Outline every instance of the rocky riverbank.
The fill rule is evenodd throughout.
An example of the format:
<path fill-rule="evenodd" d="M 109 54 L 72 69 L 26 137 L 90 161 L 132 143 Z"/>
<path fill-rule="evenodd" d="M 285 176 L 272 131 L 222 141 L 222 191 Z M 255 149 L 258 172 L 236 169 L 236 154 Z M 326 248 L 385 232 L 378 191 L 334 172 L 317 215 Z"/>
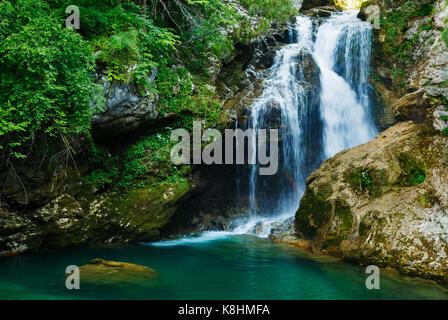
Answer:
<path fill-rule="evenodd" d="M 274 230 L 271 236 L 275 241 L 288 243 L 308 248 L 313 251 L 327 253 L 363 264 L 375 264 L 382 267 L 392 267 L 405 274 L 441 281 L 448 282 L 448 225 L 447 178 L 448 140 L 446 136 L 447 118 L 448 44 L 443 36 L 446 31 L 448 10 L 446 1 L 433 1 L 423 4 L 406 1 L 368 1 L 362 7 L 360 17 L 368 17 L 367 7 L 377 4 L 381 13 L 380 29 L 374 32 L 373 61 L 371 80 L 378 94 L 379 126 L 387 129 L 371 142 L 340 153 L 326 162 L 308 178 L 306 191 L 294 220 Z"/>
<path fill-rule="evenodd" d="M 67 142 L 66 150 L 50 161 L 33 154 L 24 161 L 17 161 L 12 169 L 0 176 L 0 255 L 8 255 L 27 251 L 121 242 L 150 241 L 160 239 L 161 235 L 198 230 L 225 229 L 234 211 L 236 195 L 227 177 L 234 175 L 234 169 L 220 166 L 211 168 L 199 166 L 176 168 L 171 164 L 169 156 L 170 143 L 166 128 L 198 116 L 190 110 L 166 112 L 166 100 L 151 92 L 143 90 L 135 81 L 125 81 L 111 77 L 111 71 L 99 65 L 94 75 L 98 85 L 103 88 L 105 104 L 103 110 L 93 116 L 91 131 L 95 144 L 92 149 L 87 138 Z M 192 84 L 190 95 L 194 97 L 203 89 L 211 101 L 220 105 L 214 118 L 209 125 L 218 128 L 233 127 L 236 119 L 245 113 L 248 106 L 260 93 L 257 89 L 263 81 L 263 72 L 272 65 L 276 50 L 288 42 L 287 23 L 279 24 L 273 17 L 269 21 L 248 11 L 236 1 L 229 1 L 231 5 L 251 22 L 252 38 L 235 42 L 233 50 L 225 55 L 221 60 L 211 59 L 207 65 L 209 76 L 208 85 Z M 155 66 L 146 76 L 147 84 L 156 86 L 161 74 Z M 183 88 L 191 84 L 180 79 L 172 91 L 174 97 Z M 220 30 L 224 34 L 246 30 L 247 25 L 234 25 L 231 30 Z M 130 66 L 126 72 L 130 75 L 140 66 Z M 264 28 L 267 22 L 273 25 L 260 34 L 259 28 Z M 182 65 L 172 66 L 179 69 Z"/>

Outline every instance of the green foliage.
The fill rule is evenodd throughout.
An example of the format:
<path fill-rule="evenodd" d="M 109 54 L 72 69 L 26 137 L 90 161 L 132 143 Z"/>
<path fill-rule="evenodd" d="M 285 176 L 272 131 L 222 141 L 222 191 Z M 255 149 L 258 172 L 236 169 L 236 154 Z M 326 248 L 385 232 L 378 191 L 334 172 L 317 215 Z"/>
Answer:
<path fill-rule="evenodd" d="M 442 38 L 448 48 L 448 28 L 445 28 L 442 33 Z"/>
<path fill-rule="evenodd" d="M 296 14 L 293 1 L 291 0 L 286 1 L 270 0 L 241 0 L 240 2 L 242 6 L 248 9 L 249 14 L 251 15 L 264 17 L 268 19 L 274 19 L 281 23 L 287 21 L 291 16 Z"/>
<path fill-rule="evenodd" d="M 196 1 L 178 0 L 168 2 L 161 6 L 159 0 L 152 0 L 153 5 L 156 9 L 152 12 L 155 21 L 161 16 L 166 15 L 165 22 L 179 33 L 181 44 L 179 53 L 182 60 L 188 61 L 187 67 L 190 72 L 208 76 L 210 64 L 213 59 L 221 59 L 228 56 L 234 48 L 234 42 L 249 42 L 252 38 L 265 33 L 275 19 L 281 24 L 297 13 L 292 0 L 261 0 L 251 1 L 243 0 L 235 1 L 236 5 L 240 4 L 247 9 L 249 14 L 258 18 L 255 22 L 237 11 L 233 5 L 222 0 L 212 0 Z"/>
<path fill-rule="evenodd" d="M 3 160 L 25 157 L 25 153 L 31 149 L 33 140 L 43 137 L 47 139 L 58 139 L 63 135 L 76 135 L 88 132 L 92 115 L 95 110 L 91 105 L 94 98 L 100 106 L 99 88 L 94 84 L 91 74 L 94 70 L 94 58 L 90 45 L 75 32 L 62 27 L 61 22 L 52 17 L 46 3 L 42 1 L 18 0 L 0 2 L 0 113 L 1 117 L 0 142 Z"/>
<path fill-rule="evenodd" d="M 405 64 L 410 62 L 410 58 L 409 53 L 415 45 L 418 39 L 418 36 L 411 40 L 406 40 L 400 43 L 397 39 L 401 39 L 405 31 L 407 23 L 416 18 L 430 15 L 434 9 L 434 0 L 430 0 L 423 3 L 409 0 L 401 5 L 399 10 L 393 10 L 389 12 L 381 14 L 380 18 L 381 26 L 386 30 L 385 47 L 385 55 L 392 57 L 392 58 L 397 57 L 398 62 Z M 432 24 L 427 24 L 420 27 L 419 32 L 426 30 L 432 30 Z"/>
<path fill-rule="evenodd" d="M 408 186 L 414 186 L 423 183 L 426 179 L 426 171 L 424 165 L 420 162 L 413 158 L 405 154 L 401 154 L 398 159 L 401 167 L 403 171 L 401 178 L 402 184 Z"/>
<path fill-rule="evenodd" d="M 119 176 L 119 169 L 116 167 L 116 163 L 119 157 L 114 157 L 104 150 L 92 144 L 90 160 L 92 164 L 95 168 L 90 174 L 83 178 L 84 182 L 95 186 L 101 189 L 111 186 L 116 180 Z"/>
<path fill-rule="evenodd" d="M 170 151 L 174 143 L 170 141 L 171 128 L 166 128 L 160 132 L 154 132 L 143 138 L 129 148 L 119 156 L 113 157 L 106 151 L 93 146 L 90 160 L 95 168 L 90 174 L 84 177 L 84 181 L 99 188 L 112 187 L 116 187 L 124 189 L 135 188 L 140 188 L 146 185 L 149 175 L 161 183 L 166 182 L 170 183 L 175 182 L 184 181 L 186 170 L 188 171 L 188 166 L 179 168 L 173 165 L 170 160 Z"/>
<path fill-rule="evenodd" d="M 345 181 L 349 183 L 354 189 L 359 191 L 363 193 L 367 192 L 371 196 L 378 196 L 381 192 L 381 186 L 388 184 L 386 172 L 383 170 L 379 171 L 371 169 L 361 168 L 355 168 L 347 171 L 344 175 Z"/>
<path fill-rule="evenodd" d="M 175 61 L 173 58 L 176 52 L 176 46 L 178 43 L 178 37 L 169 31 L 171 30 L 156 27 L 150 21 L 145 19 L 144 24 L 144 29 L 132 29 L 118 32 L 106 38 L 102 37 L 95 39 L 94 43 L 99 53 L 97 57 L 97 63 L 103 66 L 110 71 L 109 76 L 109 80 L 124 80 L 128 69 L 137 64 L 137 69 L 134 74 L 137 84 L 147 87 L 146 79 L 151 70 L 156 67 L 165 68 L 172 65 Z"/>
<path fill-rule="evenodd" d="M 238 12 L 235 7 L 222 0 L 125 1 L 115 0 L 9 0 L 0 2 L 0 152 L 2 156 L 1 170 L 5 169 L 8 159 L 22 159 L 39 152 L 52 154 L 41 154 L 42 158 L 51 158 L 63 147 L 72 147 L 63 144 L 82 135 L 90 137 L 89 129 L 92 115 L 103 107 L 102 89 L 95 83 L 94 71 L 107 70 L 109 81 L 136 83 L 140 95 L 158 95 L 157 112 L 176 122 L 174 126 L 190 129 L 194 119 L 204 119 L 208 127 L 216 127 L 221 117 L 221 105 L 210 83 L 210 69 L 219 66 L 219 60 L 230 56 L 236 42 L 247 42 L 268 30 L 274 20 L 282 23 L 297 13 L 292 0 L 238 0 L 235 4 L 241 4 L 252 15 L 257 17 L 257 23 Z M 154 128 L 149 134 L 122 154 L 113 156 L 93 145 L 90 151 L 91 171 L 83 180 L 100 188 L 118 187 L 127 188 L 141 185 L 149 175 L 168 181 L 182 180 L 185 172 L 172 166 L 169 160 L 169 142 L 167 129 Z M 80 8 L 80 30 L 68 30 L 64 24 L 67 17 L 65 10 L 71 4 Z M 156 79 L 148 80 L 150 74 L 157 74 Z"/>

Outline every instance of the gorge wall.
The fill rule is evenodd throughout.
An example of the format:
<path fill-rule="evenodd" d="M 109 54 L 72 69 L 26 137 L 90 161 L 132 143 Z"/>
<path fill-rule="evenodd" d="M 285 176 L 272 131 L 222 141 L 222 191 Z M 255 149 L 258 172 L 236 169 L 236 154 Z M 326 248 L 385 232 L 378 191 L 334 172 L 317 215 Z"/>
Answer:
<path fill-rule="evenodd" d="M 448 8 L 446 1 L 368 1 L 363 4 L 359 17 L 366 19 L 368 6 L 377 5 L 380 9 L 380 28 L 374 31 L 372 72 L 370 82 L 376 88 L 378 105 L 377 110 L 378 126 L 386 130 L 373 141 L 340 153 L 328 160 L 308 178 L 306 191 L 296 215 L 289 223 L 274 230 L 271 236 L 276 241 L 293 243 L 316 252 L 324 252 L 363 264 L 373 264 L 383 267 L 392 267 L 406 274 L 447 282 L 448 249 L 447 154 L 448 141 L 447 134 L 447 108 L 448 54 L 446 37 Z"/>
<path fill-rule="evenodd" d="M 163 235 L 196 230 L 224 229 L 235 210 L 236 191 L 233 187 L 234 168 L 230 166 L 217 166 L 212 168 L 197 166 L 175 167 L 170 160 L 170 130 L 177 127 L 190 128 L 194 119 L 204 119 L 209 127 L 221 129 L 234 127 L 237 117 L 243 114 L 249 100 L 257 97 L 257 87 L 262 81 L 262 73 L 271 65 L 276 50 L 287 42 L 287 21 L 298 13 L 290 0 L 274 4 L 280 15 L 269 16 L 253 9 L 251 4 L 244 6 L 238 1 L 226 1 L 225 5 L 232 9 L 230 18 L 235 22 L 221 29 L 218 35 L 208 32 L 188 40 L 172 54 L 176 64 L 150 67 L 139 82 L 135 73 L 146 63 L 136 61 L 128 65 L 124 58 L 115 69 L 105 63 L 101 57 L 108 48 L 102 48 L 94 54 L 98 57 L 93 76 L 96 83 L 103 90 L 104 109 L 92 116 L 90 134 L 64 138 L 48 147 L 57 150 L 56 155 L 50 155 L 43 142 L 37 140 L 35 144 L 44 152 L 31 152 L 23 159 L 14 160 L 8 167 L 0 167 L 0 254 L 6 255 L 35 250 L 119 242 L 155 241 Z M 185 62 L 178 51 L 185 50 L 191 61 L 193 55 L 188 48 L 194 40 L 196 45 L 207 51 L 207 57 L 189 64 L 198 63 L 205 74 L 198 76 L 192 71 L 186 70 Z M 217 36 L 220 40 L 217 55 L 210 54 L 215 48 L 208 48 Z M 178 25 L 184 20 L 173 3 L 171 15 L 177 14 Z M 226 14 L 230 12 L 217 1 L 217 8 Z M 177 28 L 167 15 L 163 14 L 170 24 Z M 254 73 L 260 73 L 260 79 L 255 81 Z M 106 6 L 103 10 L 118 10 Z"/>

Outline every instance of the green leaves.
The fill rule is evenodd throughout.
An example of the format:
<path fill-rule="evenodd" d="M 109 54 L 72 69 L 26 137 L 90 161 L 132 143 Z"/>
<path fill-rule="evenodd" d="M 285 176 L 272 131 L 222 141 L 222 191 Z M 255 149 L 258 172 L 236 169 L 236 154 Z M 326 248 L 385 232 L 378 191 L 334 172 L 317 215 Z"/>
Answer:
<path fill-rule="evenodd" d="M 448 48 L 448 28 L 445 28 L 442 32 L 442 38 Z"/>
<path fill-rule="evenodd" d="M 93 54 L 89 44 L 73 31 L 63 28 L 61 22 L 54 19 L 45 3 L 41 1 L 19 0 L 15 1 L 3 1 L 0 5 L 1 34 L 0 49 L 0 106 L 1 121 L 0 140 L 4 157 L 22 157 L 20 152 L 16 151 L 31 137 L 57 137 L 59 132 L 76 134 L 89 132 L 90 119 L 94 109 L 91 102 L 95 97 L 100 101 L 98 94 L 100 90 L 95 84 L 92 76 L 94 61 Z"/>

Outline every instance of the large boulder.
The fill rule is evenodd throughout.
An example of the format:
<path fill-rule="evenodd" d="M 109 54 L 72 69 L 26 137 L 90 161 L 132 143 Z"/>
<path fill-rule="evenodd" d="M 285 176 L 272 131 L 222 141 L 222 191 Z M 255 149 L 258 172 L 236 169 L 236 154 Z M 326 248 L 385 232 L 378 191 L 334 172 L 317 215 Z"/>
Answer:
<path fill-rule="evenodd" d="M 335 6 L 324 6 L 322 7 L 316 7 L 306 11 L 305 14 L 312 17 L 319 18 L 326 18 L 331 17 L 331 16 L 333 13 L 341 11 L 340 9 Z"/>
<path fill-rule="evenodd" d="M 95 115 L 92 119 L 92 130 L 95 135 L 101 137 L 110 137 L 119 136 L 133 132 L 158 117 L 158 113 L 156 107 L 158 100 L 158 96 L 147 92 L 143 97 L 139 94 L 136 85 L 132 83 L 123 83 L 115 81 L 107 81 L 107 75 L 103 74 L 100 77 L 100 82 L 102 83 L 105 96 L 105 108 L 102 112 Z M 154 69 L 152 73 L 148 78 L 148 82 L 153 82 L 157 74 L 157 69 Z"/>
<path fill-rule="evenodd" d="M 63 194 L 39 209 L 21 212 L 14 212 L 0 208 L 0 255 L 6 255 L 39 249 L 58 249 L 90 244 L 122 242 L 151 241 L 159 239 L 161 229 L 169 223 L 171 218 L 183 201 L 189 198 L 190 194 L 195 190 L 196 185 L 188 179 L 167 183 L 148 182 L 145 186 L 133 188 L 121 193 L 113 191 L 97 194 L 95 189 L 83 184 L 72 195 Z"/>
<path fill-rule="evenodd" d="M 302 2 L 301 9 L 306 10 L 312 9 L 312 8 L 330 5 L 334 4 L 333 3 L 333 1 L 329 0 L 302 0 Z"/>
<path fill-rule="evenodd" d="M 417 123 L 422 123 L 425 121 L 427 114 L 427 109 L 429 105 L 427 100 L 425 96 L 425 90 L 419 90 L 408 94 L 396 100 L 393 104 L 394 115 L 398 121 L 406 121 L 411 120 Z"/>
<path fill-rule="evenodd" d="M 393 267 L 406 274 L 448 282 L 448 167 L 448 138 L 436 134 L 430 127 L 403 122 L 380 134 L 375 140 L 349 150 L 344 151 L 324 163 L 321 168 L 313 173 L 307 181 L 307 188 L 296 215 L 295 224 L 296 237 L 307 244 L 311 250 L 331 253 L 350 260 L 377 265 L 381 267 Z M 292 241 L 289 233 L 288 242 Z M 281 235 L 275 238 L 282 240 Z"/>

